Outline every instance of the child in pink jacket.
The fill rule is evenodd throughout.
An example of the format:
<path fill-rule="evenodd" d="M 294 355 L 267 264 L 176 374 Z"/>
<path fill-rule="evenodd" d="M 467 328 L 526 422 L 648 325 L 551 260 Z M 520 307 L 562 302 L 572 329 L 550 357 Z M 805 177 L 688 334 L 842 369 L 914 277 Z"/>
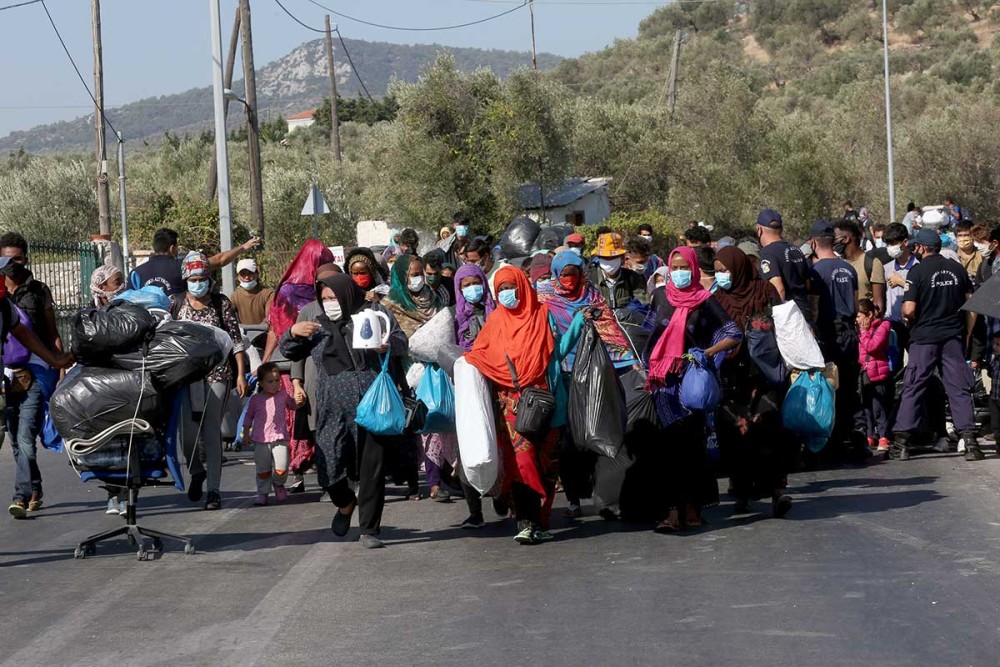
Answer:
<path fill-rule="evenodd" d="M 258 506 L 268 505 L 268 493 L 273 488 L 276 500 L 281 503 L 287 499 L 285 484 L 289 460 L 288 450 L 289 434 L 285 419 L 285 409 L 295 409 L 295 402 L 281 387 L 281 374 L 275 363 L 264 363 L 258 369 L 257 377 L 260 391 L 251 398 L 244 419 L 244 441 L 253 442 L 257 492 L 253 503 Z"/>
<path fill-rule="evenodd" d="M 875 447 L 877 437 L 877 452 L 888 453 L 891 437 L 889 421 L 894 397 L 895 386 L 891 375 L 889 362 L 890 322 L 878 317 L 873 302 L 869 299 L 860 299 L 858 305 L 857 324 L 859 331 L 859 361 L 862 371 L 862 402 L 868 426 L 868 441 L 870 447 Z"/>

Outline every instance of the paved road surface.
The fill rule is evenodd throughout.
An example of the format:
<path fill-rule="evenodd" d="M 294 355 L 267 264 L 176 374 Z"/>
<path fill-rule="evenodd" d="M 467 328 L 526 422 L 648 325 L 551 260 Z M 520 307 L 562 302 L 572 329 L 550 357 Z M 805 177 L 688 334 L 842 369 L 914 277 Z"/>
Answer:
<path fill-rule="evenodd" d="M 189 558 L 172 549 L 155 562 L 138 562 L 123 541 L 82 562 L 71 558 L 75 541 L 121 521 L 103 514 L 105 494 L 97 486 L 79 484 L 63 456 L 44 452 L 47 508 L 28 521 L 0 517 L 0 600 L 4 614 L 0 658 L 3 665 L 536 665 L 971 665 L 1000 665 L 1000 459 L 970 465 L 953 455 L 794 476 L 796 504 L 787 520 L 729 519 L 731 501 L 709 512 L 710 526 L 691 536 L 664 536 L 587 516 L 576 523 L 558 519 L 555 542 L 526 548 L 512 542 L 513 525 L 496 521 L 477 533 L 455 528 L 465 516 L 464 502 L 445 505 L 391 498 L 385 515 L 387 550 L 362 551 L 354 528 L 348 541 L 337 541 L 328 530 L 333 507 L 310 492 L 283 506 L 252 508 L 253 467 L 232 462 L 224 470 L 224 510 L 213 513 L 196 510 L 173 489 L 146 493 L 141 502 L 146 525 L 193 535 L 201 552 Z M 5 447 L 0 455 L 0 483 L 12 487 L 12 458 Z"/>

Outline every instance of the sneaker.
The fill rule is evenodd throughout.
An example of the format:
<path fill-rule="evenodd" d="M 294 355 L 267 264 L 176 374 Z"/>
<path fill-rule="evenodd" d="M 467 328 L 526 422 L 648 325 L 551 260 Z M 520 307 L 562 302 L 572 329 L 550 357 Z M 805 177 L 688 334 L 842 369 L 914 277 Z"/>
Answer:
<path fill-rule="evenodd" d="M 965 438 L 961 438 L 963 439 L 959 439 L 957 446 L 957 452 L 960 453 L 964 453 L 966 448 Z"/>
<path fill-rule="evenodd" d="M 554 535 L 549 531 L 544 529 L 539 528 L 534 530 L 534 538 L 536 542 L 543 542 L 550 541 L 554 539 Z"/>
<path fill-rule="evenodd" d="M 369 534 L 362 534 L 359 539 L 360 546 L 366 549 L 379 549 L 385 547 L 384 543 L 375 535 Z"/>
<path fill-rule="evenodd" d="M 354 509 L 352 506 L 351 514 L 343 514 L 338 508 L 331 523 L 331 529 L 334 534 L 339 537 L 345 536 L 349 532 Z"/>
<path fill-rule="evenodd" d="M 890 448 L 890 439 L 883 437 L 878 440 L 876 452 L 884 454 L 889 452 Z"/>
<path fill-rule="evenodd" d="M 109 499 L 107 505 L 106 514 L 111 515 L 120 515 L 119 504 L 118 497 L 113 497 Z"/>
<path fill-rule="evenodd" d="M 870 449 L 875 448 L 876 444 L 876 440 L 873 436 L 868 436 L 867 439 L 868 446 Z"/>
<path fill-rule="evenodd" d="M 790 510 L 792 506 L 792 497 L 783 494 L 776 497 L 772 500 L 773 514 L 774 518 L 784 518 Z"/>
<path fill-rule="evenodd" d="M 16 519 L 24 519 L 26 516 L 27 508 L 26 503 L 22 500 L 18 499 L 13 501 L 9 507 L 9 513 Z"/>
<path fill-rule="evenodd" d="M 206 479 L 206 473 L 196 473 L 191 475 L 190 484 L 187 493 L 188 499 L 192 502 L 197 502 L 202 498 L 203 492 L 203 485 Z"/>
<path fill-rule="evenodd" d="M 483 516 L 480 514 L 473 514 L 464 520 L 459 526 L 460 529 L 481 529 L 485 524 Z"/>
<path fill-rule="evenodd" d="M 580 505 L 574 503 L 570 503 L 564 512 L 564 516 L 567 518 L 580 518 L 582 515 L 582 509 Z"/>
<path fill-rule="evenodd" d="M 41 509 L 43 505 L 43 501 L 41 493 L 33 493 L 31 498 L 26 509 L 30 512 L 34 512 Z"/>
<path fill-rule="evenodd" d="M 910 452 L 907 446 L 898 442 L 895 442 L 890 445 L 889 454 L 889 458 L 894 460 L 905 461 L 910 460 Z"/>
<path fill-rule="evenodd" d="M 942 453 L 948 453 L 951 448 L 951 440 L 945 437 L 938 439 L 932 447 L 933 450 Z M 960 439 L 958 445 L 958 451 L 963 452 L 965 448 L 964 440 Z"/>
<path fill-rule="evenodd" d="M 966 461 L 980 461 L 986 459 L 985 455 L 980 448 L 977 441 L 974 437 L 966 437 L 962 439 L 965 443 L 964 457 Z"/>
<path fill-rule="evenodd" d="M 254 498 L 253 504 L 256 506 L 264 506 L 268 505 L 268 496 L 265 494 L 257 494 Z"/>
<path fill-rule="evenodd" d="M 120 516 L 127 516 L 127 502 L 123 500 L 118 503 L 118 512 Z"/>
<path fill-rule="evenodd" d="M 280 503 L 287 500 L 288 493 L 284 485 L 278 486 L 277 484 L 274 489 L 275 500 Z"/>
<path fill-rule="evenodd" d="M 535 531 L 529 526 L 520 530 L 520 531 L 514 538 L 519 544 L 526 545 L 533 544 L 535 541 Z"/>
<path fill-rule="evenodd" d="M 206 510 L 217 510 L 221 509 L 221 497 L 218 491 L 208 491 L 206 502 L 204 508 Z"/>
<path fill-rule="evenodd" d="M 299 475 L 292 484 L 287 486 L 287 492 L 291 494 L 296 494 L 303 493 L 305 490 L 304 480 Z"/>

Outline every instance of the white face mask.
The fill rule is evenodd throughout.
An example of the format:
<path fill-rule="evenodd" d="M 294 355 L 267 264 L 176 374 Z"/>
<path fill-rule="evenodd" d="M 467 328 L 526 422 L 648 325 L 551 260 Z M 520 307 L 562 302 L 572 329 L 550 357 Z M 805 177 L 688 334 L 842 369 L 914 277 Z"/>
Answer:
<path fill-rule="evenodd" d="M 978 252 L 984 257 L 989 257 L 991 253 L 990 244 L 988 243 L 974 243 L 975 247 Z"/>
<path fill-rule="evenodd" d="M 331 320 L 335 321 L 340 319 L 342 315 L 342 309 L 338 301 L 324 301 L 323 306 L 324 314 Z"/>
<path fill-rule="evenodd" d="M 258 283 L 257 279 L 252 279 L 254 280 L 246 281 L 240 280 L 239 282 L 241 287 L 246 290 L 251 290 L 256 287 Z"/>
<path fill-rule="evenodd" d="M 877 238 L 876 240 L 875 238 L 875 248 L 882 248 L 886 247 L 886 245 L 885 241 L 881 238 Z"/>
<path fill-rule="evenodd" d="M 416 293 L 421 292 L 425 282 L 425 278 L 421 275 L 410 277 L 408 283 L 408 288 L 411 292 Z"/>
<path fill-rule="evenodd" d="M 902 245 L 894 245 L 886 247 L 887 254 L 894 259 L 898 258 L 903 253 Z"/>
<path fill-rule="evenodd" d="M 622 262 L 621 257 L 610 259 L 599 258 L 598 263 L 603 272 L 609 276 L 615 275 L 619 272 Z"/>

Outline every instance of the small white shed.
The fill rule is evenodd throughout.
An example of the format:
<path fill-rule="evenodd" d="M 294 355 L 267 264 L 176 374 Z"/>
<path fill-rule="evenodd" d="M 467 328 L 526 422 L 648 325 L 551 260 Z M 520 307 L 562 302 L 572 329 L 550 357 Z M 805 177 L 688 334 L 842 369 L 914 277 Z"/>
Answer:
<path fill-rule="evenodd" d="M 518 199 L 527 216 L 540 222 L 542 218 L 543 204 L 545 222 L 552 224 L 596 225 L 605 221 L 610 215 L 610 203 L 608 185 L 611 179 L 606 177 L 576 177 L 567 179 L 559 184 L 545 187 L 544 193 L 537 183 L 530 183 L 520 186 L 517 195 Z"/>

